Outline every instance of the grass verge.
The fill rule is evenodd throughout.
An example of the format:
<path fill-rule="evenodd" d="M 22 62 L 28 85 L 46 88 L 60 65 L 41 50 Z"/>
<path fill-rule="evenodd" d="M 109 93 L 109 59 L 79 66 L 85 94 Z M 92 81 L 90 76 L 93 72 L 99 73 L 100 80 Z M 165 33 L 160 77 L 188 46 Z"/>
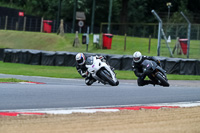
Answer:
<path fill-rule="evenodd" d="M 1 61 L 0 62 L 0 73 L 5 74 L 21 75 L 34 76 L 52 77 L 59 78 L 81 78 L 75 67 L 54 66 L 46 66 L 34 65 L 30 65 L 14 63 L 5 63 Z M 200 80 L 200 76 L 198 75 L 178 75 L 168 74 L 168 79 L 171 80 Z M 132 71 L 122 71 L 116 70 L 118 80 L 119 79 L 123 79 L 130 80 L 137 79 L 137 78 Z"/>
<path fill-rule="evenodd" d="M 75 38 L 75 34 L 67 33 L 66 32 L 65 37 L 62 37 L 54 33 L 48 33 L 50 34 L 45 33 L 35 32 L 12 31 L 7 30 L 0 30 L 0 48 L 26 49 L 46 50 L 47 51 L 60 51 L 81 52 L 86 52 L 86 45 L 82 45 L 82 34 L 78 35 L 80 43 L 80 47 L 73 47 L 73 43 Z M 125 37 L 123 36 L 115 35 L 112 39 L 112 48 L 110 49 L 98 49 L 93 43 L 93 35 L 89 35 L 89 39 L 88 52 L 91 53 L 117 54 L 124 55 L 131 55 L 136 51 L 141 51 L 143 55 L 152 56 L 157 56 L 157 38 L 152 38 L 151 40 L 150 51 L 148 51 L 149 47 L 149 38 L 143 38 L 128 36 L 126 38 L 126 51 L 124 48 L 125 41 Z M 191 40 L 190 51 L 190 58 L 199 59 L 200 59 L 199 52 L 200 52 L 199 45 L 199 41 L 193 40 Z M 164 41 L 162 41 L 161 50 L 161 55 L 159 56 L 169 57 L 170 55 L 167 47 L 166 46 Z M 173 51 L 174 45 L 175 47 L 176 40 L 172 40 L 170 47 Z M 186 55 L 178 55 L 174 54 L 174 57 L 183 58 L 187 58 Z"/>
<path fill-rule="evenodd" d="M 23 80 L 12 78 L 0 78 L 0 82 L 29 82 L 27 80 Z"/>

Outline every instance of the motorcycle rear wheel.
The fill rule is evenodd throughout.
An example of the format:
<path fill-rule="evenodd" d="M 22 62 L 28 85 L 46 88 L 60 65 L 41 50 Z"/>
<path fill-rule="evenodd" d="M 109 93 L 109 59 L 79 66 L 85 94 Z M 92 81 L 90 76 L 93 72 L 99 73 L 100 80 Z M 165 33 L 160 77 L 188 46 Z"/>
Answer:
<path fill-rule="evenodd" d="M 103 70 L 99 72 L 100 77 L 106 81 L 111 85 L 114 86 L 116 86 L 120 83 L 118 81 L 116 82 L 113 81 L 111 76 L 106 73 L 109 73 L 105 70 Z"/>
<path fill-rule="evenodd" d="M 165 80 L 167 79 L 163 77 L 161 73 L 157 73 L 156 75 L 157 79 L 162 83 L 159 85 L 162 85 L 166 87 L 169 87 L 170 86 L 167 80 Z"/>

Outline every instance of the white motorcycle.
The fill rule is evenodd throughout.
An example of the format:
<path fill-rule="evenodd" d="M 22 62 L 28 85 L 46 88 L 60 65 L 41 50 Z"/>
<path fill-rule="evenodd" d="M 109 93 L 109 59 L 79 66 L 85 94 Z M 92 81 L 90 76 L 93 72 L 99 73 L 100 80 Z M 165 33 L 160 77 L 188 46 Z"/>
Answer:
<path fill-rule="evenodd" d="M 98 59 L 94 56 L 90 56 L 92 57 L 88 57 L 86 61 L 86 66 L 88 69 L 89 74 L 91 74 L 93 78 L 100 82 L 104 84 L 109 84 L 113 86 L 117 86 L 119 83 L 119 81 L 118 81 L 114 72 L 114 71 L 111 70 L 110 66 L 106 64 L 107 63 L 101 61 L 101 59 Z"/>

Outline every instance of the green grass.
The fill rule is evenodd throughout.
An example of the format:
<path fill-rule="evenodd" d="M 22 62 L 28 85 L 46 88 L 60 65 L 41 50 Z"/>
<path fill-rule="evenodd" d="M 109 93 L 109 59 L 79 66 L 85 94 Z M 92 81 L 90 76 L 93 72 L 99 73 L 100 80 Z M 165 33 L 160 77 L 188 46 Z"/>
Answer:
<path fill-rule="evenodd" d="M 52 50 L 60 50 L 56 47 L 61 47 L 59 46 L 65 43 L 65 39 L 61 37 L 54 34 L 48 34 L 31 32 L 27 32 L 11 31 L 0 31 L 0 47 L 2 48 L 6 48 L 23 49 L 34 49 L 51 51 Z"/>
<path fill-rule="evenodd" d="M 74 67 L 70 67 L 52 66 L 47 66 L 33 65 L 29 65 L 14 63 L 3 63 L 1 60 L 0 62 L 0 73 L 7 74 L 21 75 L 34 76 L 52 77 L 61 78 L 80 78 L 80 76 L 76 70 L 76 68 Z"/>
<path fill-rule="evenodd" d="M 71 67 L 53 66 L 49 66 L 31 65 L 22 64 L 12 63 L 3 63 L 1 60 L 0 62 L 0 73 L 5 74 L 23 75 L 32 76 L 41 76 L 46 77 L 65 78 L 81 78 L 75 67 Z M 200 76 L 188 75 L 175 75 L 169 74 L 168 77 L 169 80 L 200 80 Z M 125 79 L 130 80 L 137 79 L 137 78 L 132 71 L 122 71 L 116 70 L 118 80 L 119 79 Z"/>
<path fill-rule="evenodd" d="M 0 78 L 0 82 L 28 82 L 25 80 L 18 79 L 12 78 Z"/>
<path fill-rule="evenodd" d="M 65 34 L 65 37 L 61 37 L 58 35 L 54 33 L 27 32 L 19 31 L 0 30 L 0 48 L 4 48 L 25 49 L 33 49 L 51 51 L 59 51 L 80 52 L 86 52 L 86 45 L 82 45 L 82 34 L 79 34 L 80 47 L 74 47 L 72 46 L 75 38 L 75 34 L 71 34 L 69 33 Z M 114 54 L 127 55 L 131 55 L 136 51 L 141 51 L 143 55 L 153 56 L 157 56 L 157 39 L 151 39 L 151 44 L 150 53 L 148 52 L 149 38 L 144 38 L 134 37 L 128 36 L 126 39 L 126 49 L 124 52 L 124 36 L 114 35 L 112 39 L 112 48 L 110 49 L 99 49 L 94 45 L 93 44 L 93 38 L 91 34 L 90 37 L 88 50 L 88 53 L 95 53 Z M 199 52 L 200 54 L 200 41 L 191 40 L 190 57 L 191 58 L 200 59 Z M 166 45 L 162 39 L 161 50 L 161 56 L 168 57 L 170 57 L 170 55 Z M 170 43 L 171 50 L 173 50 L 176 40 L 172 40 L 172 43 Z M 186 55 L 174 55 L 175 57 L 186 58 Z"/>
<path fill-rule="evenodd" d="M 73 47 L 73 42 L 76 34 L 65 34 L 65 37 L 61 37 L 53 33 L 48 34 L 46 33 L 31 32 L 15 31 L 10 31 L 0 30 L 0 48 L 28 49 L 33 49 L 51 51 L 59 51 L 82 52 L 86 52 L 86 45 L 81 45 L 80 43 L 80 47 Z M 75 67 L 48 66 L 30 65 L 10 63 L 4 63 L 0 60 L 0 73 L 7 74 L 21 75 L 38 76 L 50 77 L 63 78 L 81 78 L 77 71 Z M 149 40 L 148 38 L 128 37 L 126 39 L 126 51 L 124 51 L 124 36 L 114 35 L 112 42 L 112 49 L 98 49 L 92 42 L 92 35 L 90 35 L 90 41 L 88 51 L 90 53 L 118 54 L 125 55 L 132 55 L 134 51 L 139 50 L 145 55 L 152 56 L 157 56 L 157 39 L 151 39 L 151 49 L 149 54 L 148 52 L 148 44 Z M 172 75 L 168 75 L 169 80 L 200 80 L 200 76 L 186 75 Z M 118 79 L 137 79 L 133 72 L 129 71 L 116 71 Z M 199 45 L 190 45 L 197 51 L 191 54 L 193 58 L 200 59 L 198 51 L 199 50 Z M 199 43 L 199 41 L 191 41 L 191 44 L 195 44 Z M 80 33 L 79 38 L 81 44 L 81 39 L 82 35 Z M 166 57 L 169 56 L 169 53 L 165 51 L 166 53 Z M 172 40 L 172 44 L 175 43 L 175 40 Z M 161 44 L 164 45 L 166 44 Z"/>

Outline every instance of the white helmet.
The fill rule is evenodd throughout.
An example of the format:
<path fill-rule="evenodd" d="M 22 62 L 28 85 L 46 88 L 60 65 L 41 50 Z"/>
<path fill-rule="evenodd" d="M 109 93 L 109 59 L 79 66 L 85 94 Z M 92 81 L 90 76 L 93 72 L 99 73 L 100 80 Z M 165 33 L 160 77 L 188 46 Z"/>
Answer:
<path fill-rule="evenodd" d="M 137 51 L 133 54 L 133 60 L 135 63 L 139 63 L 142 59 L 142 55 L 141 52 Z"/>
<path fill-rule="evenodd" d="M 86 59 L 84 54 L 82 53 L 78 53 L 75 58 L 77 63 L 80 65 L 83 65 L 84 64 Z"/>

